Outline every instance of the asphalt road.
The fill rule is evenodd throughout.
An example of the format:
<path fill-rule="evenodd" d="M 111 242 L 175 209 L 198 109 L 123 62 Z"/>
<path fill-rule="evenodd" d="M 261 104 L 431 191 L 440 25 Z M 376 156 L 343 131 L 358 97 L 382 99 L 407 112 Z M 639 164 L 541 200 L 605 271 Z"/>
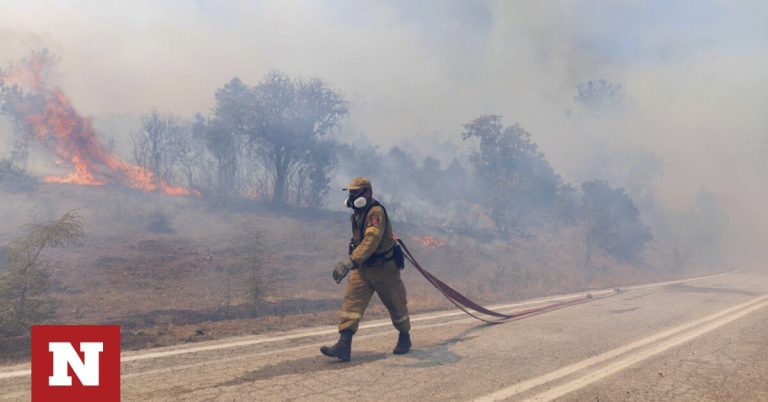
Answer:
<path fill-rule="evenodd" d="M 353 343 L 353 361 L 345 364 L 321 355 L 318 346 L 336 341 L 333 327 L 313 328 L 301 332 L 281 333 L 125 353 L 122 358 L 122 400 L 241 400 L 315 400 L 480 401 L 503 400 L 629 401 L 768 401 L 768 276 L 754 273 L 730 273 L 678 282 L 630 287 L 613 296 L 501 325 L 485 325 L 453 311 L 412 316 L 414 349 L 409 355 L 391 355 L 397 334 L 386 321 L 371 321 L 362 326 Z M 29 364 L 0 367 L 0 400 L 29 400 Z M 551 300 L 535 300 L 501 308 L 507 312 L 543 305 Z"/>

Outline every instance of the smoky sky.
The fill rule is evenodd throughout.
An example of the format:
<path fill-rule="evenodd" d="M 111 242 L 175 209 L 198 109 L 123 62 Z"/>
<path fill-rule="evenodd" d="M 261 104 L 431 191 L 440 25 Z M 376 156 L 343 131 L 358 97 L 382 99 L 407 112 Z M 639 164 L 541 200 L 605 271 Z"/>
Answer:
<path fill-rule="evenodd" d="M 730 211 L 734 236 L 760 246 L 768 236 L 768 213 L 758 206 L 768 202 L 768 114 L 768 3 L 762 0 L 644 1 L 350 1 L 4 1 L 0 1 L 0 64 L 7 64 L 45 46 L 62 59 L 50 80 L 65 89 L 81 112 L 93 118 L 97 129 L 126 137 L 125 127 L 152 108 L 187 116 L 212 109 L 214 91 L 235 76 L 253 85 L 274 68 L 294 76 L 319 77 L 350 100 L 350 114 L 339 137 L 347 141 L 365 141 L 386 148 L 403 143 L 425 154 L 443 142 L 460 143 L 461 125 L 483 113 L 501 114 L 509 126 L 516 122 L 528 130 L 555 167 L 567 180 L 583 180 L 584 166 L 616 155 L 649 154 L 660 160 L 654 184 L 660 200 L 671 208 L 686 209 L 702 188 L 715 193 Z M 585 114 L 574 101 L 577 83 L 592 79 L 605 79 L 624 86 L 622 105 L 599 117 Z"/>

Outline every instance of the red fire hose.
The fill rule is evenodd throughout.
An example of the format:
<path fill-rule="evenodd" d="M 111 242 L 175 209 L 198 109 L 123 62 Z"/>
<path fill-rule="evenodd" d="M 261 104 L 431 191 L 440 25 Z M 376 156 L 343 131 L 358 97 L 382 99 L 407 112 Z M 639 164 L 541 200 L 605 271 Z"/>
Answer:
<path fill-rule="evenodd" d="M 452 303 L 467 314 L 476 319 L 492 324 L 498 324 L 516 320 L 571 306 L 609 297 L 615 295 L 617 291 L 597 297 L 588 294 L 580 298 L 558 302 L 543 306 L 529 309 L 510 314 L 505 314 L 490 310 L 476 303 L 451 287 L 420 266 L 407 247 L 401 239 L 396 239 L 402 248 L 404 256 L 420 273 Z M 491 316 L 497 319 L 488 319 L 475 314 L 480 313 Z"/>

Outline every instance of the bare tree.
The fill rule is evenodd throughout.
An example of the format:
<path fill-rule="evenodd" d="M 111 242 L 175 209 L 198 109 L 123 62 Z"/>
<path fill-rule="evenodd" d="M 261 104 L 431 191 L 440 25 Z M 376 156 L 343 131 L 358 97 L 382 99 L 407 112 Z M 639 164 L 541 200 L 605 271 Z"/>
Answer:
<path fill-rule="evenodd" d="M 174 183 L 174 166 L 191 151 L 187 133 L 188 128 L 177 116 L 161 114 L 154 108 L 151 112 L 142 116 L 141 129 L 132 134 L 134 163 L 152 172 L 156 181 L 162 180 L 167 183 Z"/>
<path fill-rule="evenodd" d="M 252 316 L 256 316 L 258 312 L 258 304 L 263 293 L 262 284 L 262 269 L 264 262 L 263 235 L 257 232 L 249 235 L 246 247 L 246 258 L 249 288 L 248 289 L 249 298 L 252 304 L 251 312 Z"/>
<path fill-rule="evenodd" d="M 225 307 L 224 316 L 225 320 L 230 320 L 230 310 L 232 305 L 233 299 L 233 281 L 235 281 L 241 270 L 238 266 L 231 265 L 224 268 L 217 265 L 217 270 L 223 271 L 224 275 L 225 295 Z"/>
<path fill-rule="evenodd" d="M 213 180 L 211 174 L 214 168 L 214 164 L 207 149 L 206 130 L 205 121 L 201 115 L 197 114 L 191 124 L 185 125 L 185 129 L 177 139 L 174 148 L 174 157 L 177 167 L 186 182 L 186 186 L 191 189 L 197 189 L 203 186 L 209 186 Z"/>
<path fill-rule="evenodd" d="M 225 318 L 230 318 L 231 307 L 236 300 L 245 300 L 250 313 L 254 317 L 258 315 L 260 302 L 263 294 L 263 268 L 265 261 L 264 238 L 261 232 L 251 232 L 243 235 L 244 240 L 238 245 L 237 250 L 238 255 L 242 255 L 242 259 L 237 260 L 225 266 L 218 266 L 217 270 L 222 271 L 225 289 Z"/>

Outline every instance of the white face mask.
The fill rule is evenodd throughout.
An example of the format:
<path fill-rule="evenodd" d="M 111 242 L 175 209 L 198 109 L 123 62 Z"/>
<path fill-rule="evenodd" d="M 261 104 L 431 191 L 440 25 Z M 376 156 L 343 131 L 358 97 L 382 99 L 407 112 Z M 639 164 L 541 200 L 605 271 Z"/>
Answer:
<path fill-rule="evenodd" d="M 365 197 L 359 196 L 361 197 L 357 197 L 350 205 L 350 198 L 348 197 L 345 199 L 344 204 L 345 207 L 354 208 L 352 207 L 359 209 L 365 207 L 367 203 L 367 201 Z"/>
<path fill-rule="evenodd" d="M 365 206 L 367 203 L 367 201 L 365 197 L 359 197 L 355 199 L 353 203 L 355 207 L 359 209 L 365 207 Z"/>

